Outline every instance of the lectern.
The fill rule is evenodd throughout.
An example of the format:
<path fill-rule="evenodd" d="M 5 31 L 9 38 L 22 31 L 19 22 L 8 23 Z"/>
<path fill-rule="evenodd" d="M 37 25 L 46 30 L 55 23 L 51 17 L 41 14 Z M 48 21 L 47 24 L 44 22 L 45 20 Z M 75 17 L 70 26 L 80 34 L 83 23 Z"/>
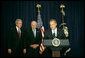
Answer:
<path fill-rule="evenodd" d="M 44 46 L 49 47 L 51 48 L 52 52 L 52 57 L 60 57 L 60 49 L 61 51 L 63 47 L 68 47 L 69 45 L 69 40 L 67 39 L 61 39 L 55 38 L 53 39 L 44 39 L 43 44 Z"/>

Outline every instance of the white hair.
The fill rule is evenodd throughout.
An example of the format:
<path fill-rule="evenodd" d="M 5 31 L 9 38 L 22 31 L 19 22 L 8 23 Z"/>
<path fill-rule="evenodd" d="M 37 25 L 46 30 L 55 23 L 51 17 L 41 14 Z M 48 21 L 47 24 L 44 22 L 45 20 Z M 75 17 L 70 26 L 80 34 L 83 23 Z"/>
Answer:
<path fill-rule="evenodd" d="M 37 22 L 36 21 L 31 21 L 31 24 L 34 22 L 36 23 L 37 26 Z"/>

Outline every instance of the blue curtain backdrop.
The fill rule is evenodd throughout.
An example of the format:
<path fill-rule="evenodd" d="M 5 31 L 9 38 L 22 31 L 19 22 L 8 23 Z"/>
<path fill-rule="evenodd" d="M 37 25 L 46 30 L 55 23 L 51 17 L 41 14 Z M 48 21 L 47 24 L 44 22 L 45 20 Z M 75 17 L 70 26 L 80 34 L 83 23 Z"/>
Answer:
<path fill-rule="evenodd" d="M 58 28 L 60 24 L 62 19 L 61 18 L 61 12 L 60 5 L 63 4 L 66 6 L 64 10 L 66 15 L 65 14 L 65 19 L 64 19 L 67 24 L 67 25 L 69 29 L 70 37 L 69 36 L 71 47 L 72 49 L 70 53 L 67 54 L 67 56 L 76 57 L 84 56 L 84 2 L 82 1 L 4 1 L 2 2 L 1 3 L 1 43 L 0 41 L 1 45 L 1 51 L 0 51 L 2 56 L 6 56 L 7 54 L 6 55 L 7 49 L 6 51 L 7 46 L 6 43 L 7 39 L 6 41 L 7 34 L 9 30 L 9 28 L 11 28 L 15 26 L 15 21 L 17 18 L 21 18 L 23 20 L 23 24 L 22 28 L 25 29 L 29 28 L 30 26 L 31 19 L 32 20 L 37 20 L 37 10 L 36 6 L 37 4 L 41 4 L 41 8 L 40 8 L 42 20 L 45 27 L 45 29 L 46 31 L 49 27 L 49 20 L 53 18 L 56 19 L 56 20 L 58 24 Z"/>

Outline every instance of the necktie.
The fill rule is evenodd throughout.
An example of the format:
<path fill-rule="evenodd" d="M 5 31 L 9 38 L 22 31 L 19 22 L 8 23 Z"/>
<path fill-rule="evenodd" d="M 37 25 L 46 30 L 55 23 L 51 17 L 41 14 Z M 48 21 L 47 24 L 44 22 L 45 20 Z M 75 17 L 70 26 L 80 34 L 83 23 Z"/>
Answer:
<path fill-rule="evenodd" d="M 52 35 L 54 39 L 55 37 L 55 30 L 53 30 Z"/>
<path fill-rule="evenodd" d="M 53 33 L 53 38 L 55 38 L 55 33 Z"/>
<path fill-rule="evenodd" d="M 20 39 L 20 30 L 18 30 L 18 33 Z"/>

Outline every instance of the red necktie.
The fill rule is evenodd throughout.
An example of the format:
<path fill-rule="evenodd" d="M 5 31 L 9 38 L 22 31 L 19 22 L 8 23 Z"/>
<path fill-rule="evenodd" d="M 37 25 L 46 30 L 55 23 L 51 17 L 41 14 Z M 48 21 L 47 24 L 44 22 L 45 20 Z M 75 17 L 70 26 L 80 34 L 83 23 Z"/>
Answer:
<path fill-rule="evenodd" d="M 18 30 L 18 33 L 20 39 L 20 30 Z"/>

